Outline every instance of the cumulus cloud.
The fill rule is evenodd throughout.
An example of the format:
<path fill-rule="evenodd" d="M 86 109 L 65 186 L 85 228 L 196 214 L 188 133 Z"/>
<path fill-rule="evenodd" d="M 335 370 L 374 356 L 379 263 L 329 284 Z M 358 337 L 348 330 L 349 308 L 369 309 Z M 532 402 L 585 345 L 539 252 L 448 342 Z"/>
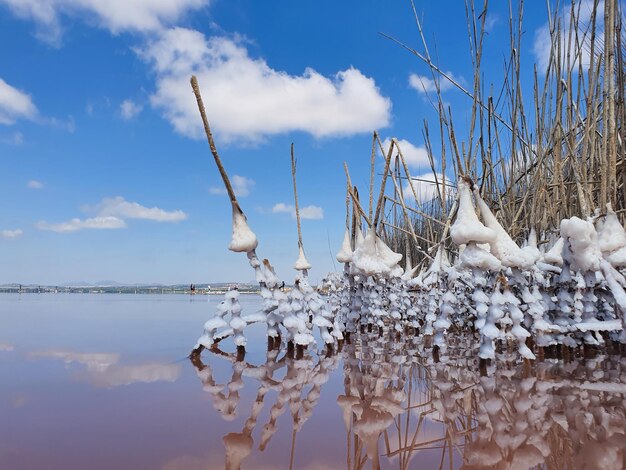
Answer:
<path fill-rule="evenodd" d="M 136 103 L 129 99 L 126 99 L 121 103 L 120 108 L 120 115 L 123 120 L 130 120 L 137 116 L 141 112 L 143 108 L 141 105 Z"/>
<path fill-rule="evenodd" d="M 355 68 L 345 69 L 328 78 L 309 68 L 301 75 L 293 75 L 272 68 L 262 59 L 252 58 L 242 43 L 223 37 L 206 38 L 201 32 L 189 29 L 174 28 L 166 31 L 158 38 L 137 52 L 152 66 L 156 76 L 156 91 L 151 98 L 152 105 L 161 111 L 179 133 L 194 138 L 200 138 L 203 134 L 195 99 L 189 88 L 189 77 L 193 74 L 197 75 L 213 131 L 225 141 L 240 139 L 246 141 L 258 141 L 264 137 L 291 131 L 303 131 L 318 137 L 349 135 L 387 126 L 390 119 L 391 101 L 382 96 L 373 79 L 367 77 Z"/>
<path fill-rule="evenodd" d="M 562 55 L 567 62 L 563 65 L 569 65 L 573 67 L 573 72 L 577 73 L 579 60 L 584 68 L 590 65 L 590 49 L 589 45 L 590 37 L 590 24 L 595 0 L 582 0 L 574 5 L 574 13 L 579 18 L 577 36 L 580 43 L 578 47 L 573 44 L 568 48 L 568 32 L 572 26 L 571 20 L 572 6 L 568 5 L 561 9 L 560 16 L 556 17 L 562 24 L 561 28 L 563 32 L 560 38 Z M 554 47 L 555 54 L 557 46 L 551 37 L 549 24 L 545 23 L 535 31 L 533 46 L 533 52 L 539 71 L 545 71 L 549 65 L 551 52 Z M 604 44 L 604 1 L 599 1 L 596 16 L 596 44 Z"/>
<path fill-rule="evenodd" d="M 419 203 L 425 203 L 431 201 L 439 196 L 437 185 L 438 184 L 440 190 L 442 184 L 446 183 L 446 191 L 447 195 L 453 194 L 454 188 L 452 187 L 449 179 L 445 179 L 441 173 L 434 174 L 430 172 L 418 176 L 412 177 L 412 185 L 415 190 L 417 197 Z M 415 198 L 409 182 L 407 182 L 403 189 L 403 193 L 405 200 L 414 200 Z"/>
<path fill-rule="evenodd" d="M 417 146 L 404 139 L 399 139 L 397 142 L 407 164 L 409 166 L 417 168 L 431 165 L 429 162 L 428 152 L 424 146 Z M 391 143 L 391 139 L 387 138 L 382 143 L 386 153 L 387 152 Z M 392 158 L 398 155 L 398 150 L 394 146 L 394 151 Z"/>
<path fill-rule="evenodd" d="M 66 222 L 50 224 L 42 220 L 35 225 L 40 230 L 52 231 L 59 233 L 69 233 L 85 229 L 117 229 L 124 228 L 127 226 L 124 220 L 122 220 L 116 217 L 109 216 L 105 217 L 97 217 L 84 219 L 74 218 Z"/>
<path fill-rule="evenodd" d="M 324 215 L 323 208 L 313 205 L 308 205 L 310 206 L 300 207 L 300 215 L 301 219 L 323 219 Z M 272 213 L 289 213 L 294 219 L 296 216 L 295 207 L 281 202 L 274 205 L 272 209 Z"/>
<path fill-rule="evenodd" d="M 97 210 L 99 217 L 113 217 L 123 219 L 141 219 L 159 222 L 178 222 L 187 219 L 188 215 L 181 210 L 167 211 L 157 207 L 149 208 L 135 202 L 126 201 L 123 197 L 118 196 L 113 198 L 105 198 L 94 208 Z"/>
<path fill-rule="evenodd" d="M 27 187 L 30 189 L 42 189 L 44 184 L 39 181 L 35 180 L 30 180 L 29 182 L 28 180 Z"/>
<path fill-rule="evenodd" d="M 245 197 L 249 195 L 251 190 L 255 184 L 255 180 L 239 175 L 234 175 L 231 179 L 231 183 L 235 194 L 239 197 Z M 227 194 L 226 190 L 222 185 L 217 186 L 213 186 L 209 188 L 209 193 L 216 195 L 223 195 Z"/>
<path fill-rule="evenodd" d="M 414 74 L 410 74 L 409 79 L 409 86 L 419 92 L 424 94 L 436 92 L 437 89 L 436 84 L 432 77 Z M 439 88 L 442 93 L 453 88 L 454 86 L 450 81 L 443 77 L 440 77 L 439 84 Z M 458 83 L 462 80 L 456 77 L 449 71 L 445 74 L 454 80 Z"/>
<path fill-rule="evenodd" d="M 138 203 L 127 201 L 122 196 L 118 196 L 113 198 L 105 198 L 98 204 L 94 206 L 86 206 L 84 209 L 88 212 L 94 212 L 98 215 L 94 217 L 85 219 L 74 218 L 66 222 L 51 224 L 44 221 L 41 221 L 36 224 L 37 229 L 53 231 L 59 233 L 69 233 L 84 229 L 118 229 L 127 228 L 126 219 L 140 219 L 161 222 L 178 222 L 187 219 L 188 215 L 181 210 L 167 211 L 157 207 L 148 208 Z"/>
<path fill-rule="evenodd" d="M 23 235 L 23 231 L 20 229 L 17 229 L 13 230 L 4 230 L 0 231 L 0 235 L 4 238 L 12 239 L 20 236 Z"/>
<path fill-rule="evenodd" d="M 10 85 L 0 77 L 0 124 L 9 125 L 15 124 L 16 120 L 25 119 L 32 120 L 37 117 L 38 111 L 30 95 Z"/>
<path fill-rule="evenodd" d="M 59 0 L 0 0 L 0 5 L 4 4 L 17 16 L 21 18 L 34 21 L 38 27 L 38 37 L 52 44 L 59 45 L 62 35 L 62 17 L 83 18 L 88 22 L 109 30 L 115 34 L 125 31 L 144 32 L 156 31 L 178 20 L 188 12 L 208 6 L 209 0 Z"/>

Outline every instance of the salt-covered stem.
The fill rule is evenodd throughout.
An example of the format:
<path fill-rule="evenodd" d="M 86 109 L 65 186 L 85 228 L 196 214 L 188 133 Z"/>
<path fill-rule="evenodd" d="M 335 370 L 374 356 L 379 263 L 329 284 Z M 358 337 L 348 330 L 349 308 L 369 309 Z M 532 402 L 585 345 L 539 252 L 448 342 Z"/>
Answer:
<path fill-rule="evenodd" d="M 358 194 L 355 194 L 356 186 L 354 190 L 352 185 L 350 176 L 346 162 L 344 162 L 344 168 L 348 184 L 348 190 L 351 197 L 353 201 L 354 207 L 354 214 L 359 221 L 359 215 L 364 218 L 368 225 L 368 227 L 372 227 L 372 221 L 368 217 L 362 207 L 359 201 Z"/>
<path fill-rule="evenodd" d="M 303 246 L 302 240 L 301 219 L 300 221 L 299 205 L 297 189 L 296 174 L 296 161 L 294 153 L 294 142 L 291 145 L 291 167 L 293 186 L 295 207 L 296 219 L 297 223 L 298 239 L 298 246 L 301 247 Z"/>
<path fill-rule="evenodd" d="M 308 277 L 308 270 L 312 267 L 305 256 L 302 238 L 301 222 L 299 208 L 296 178 L 296 161 L 294 153 L 294 145 L 292 142 L 291 147 L 291 168 L 293 185 L 296 219 L 297 223 L 299 256 L 295 264 L 295 269 L 302 272 L 302 278 L 305 279 Z"/>

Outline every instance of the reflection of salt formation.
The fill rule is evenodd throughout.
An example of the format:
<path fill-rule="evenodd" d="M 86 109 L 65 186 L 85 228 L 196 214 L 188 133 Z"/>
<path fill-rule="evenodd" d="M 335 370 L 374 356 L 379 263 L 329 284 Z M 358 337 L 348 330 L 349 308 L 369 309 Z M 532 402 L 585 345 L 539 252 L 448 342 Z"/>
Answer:
<path fill-rule="evenodd" d="M 441 452 L 434 460 L 443 462 L 443 467 L 521 469 L 532 467 L 620 469 L 626 457 L 626 362 L 622 357 L 602 357 L 582 362 L 541 362 L 519 365 L 509 360 L 514 353 L 499 353 L 489 365 L 475 360 L 477 346 L 472 335 L 456 334 L 448 338 L 446 362 L 439 362 L 436 355 L 427 354 L 422 339 L 411 336 L 405 340 L 390 341 L 395 332 L 360 334 L 358 341 L 347 341 L 340 353 L 323 357 L 306 355 L 300 360 L 286 355 L 279 359 L 277 350 L 268 351 L 265 364 L 258 366 L 236 361 L 236 355 L 214 350 L 213 360 L 224 358 L 234 363 L 231 383 L 216 385 L 209 367 L 194 359 L 205 390 L 213 395 L 215 406 L 226 419 L 234 418 L 243 376 L 252 379 L 258 386 L 250 414 L 241 431 L 228 433 L 225 438 L 226 468 L 237 469 L 254 448 L 254 429 L 270 390 L 278 394 L 268 413 L 268 422 L 258 431 L 259 450 L 265 449 L 276 432 L 280 416 L 289 410 L 295 436 L 313 413 L 323 385 L 342 359 L 345 392 L 336 399 L 348 433 L 348 468 L 364 468 L 368 459 L 377 468 L 397 463 L 400 469 L 414 468 L 421 452 Z M 279 369 L 286 369 L 281 379 L 277 377 Z"/>
<path fill-rule="evenodd" d="M 226 421 L 230 421 L 235 418 L 239 404 L 239 391 L 243 386 L 242 376 L 258 381 L 257 394 L 249 416 L 245 422 L 241 432 L 227 434 L 224 438 L 226 460 L 225 469 L 237 470 L 253 449 L 254 443 L 252 435 L 257 423 L 257 419 L 263 408 L 267 392 L 271 390 L 278 392 L 276 401 L 269 411 L 270 421 L 262 428 L 259 449 L 263 451 L 277 429 L 277 420 L 285 411 L 287 402 L 292 416 L 294 433 L 298 432 L 310 417 L 314 407 L 319 399 L 321 387 L 328 381 L 330 374 L 337 367 L 339 356 L 331 355 L 317 358 L 317 365 L 310 355 L 297 360 L 285 354 L 281 359 L 277 359 L 279 352 L 276 348 L 268 351 L 265 364 L 257 366 L 238 360 L 238 355 L 221 352 L 218 348 L 212 348 L 213 352 L 233 363 L 233 374 L 228 384 L 217 384 L 210 366 L 202 362 L 198 355 L 191 358 L 205 391 L 212 395 L 214 407 Z M 274 377 L 275 372 L 286 367 L 285 376 L 279 380 Z"/>
<path fill-rule="evenodd" d="M 406 397 L 404 390 L 405 377 L 402 368 L 402 360 L 396 360 L 390 361 L 384 346 L 388 339 L 377 336 L 362 337 L 361 354 L 357 360 L 356 351 L 352 345 L 346 346 L 344 371 L 345 375 L 346 394 L 338 396 L 337 401 L 342 409 L 347 430 L 352 433 L 364 444 L 366 455 L 372 460 L 374 468 L 380 468 L 378 444 L 380 436 L 394 422 L 394 418 L 404 412 L 402 405 Z"/>
<path fill-rule="evenodd" d="M 621 469 L 626 458 L 626 373 L 623 359 L 600 358 L 584 363 L 573 362 L 560 365 L 540 362 L 534 372 L 527 366 L 514 368 L 496 362 L 481 374 L 458 355 L 454 361 L 448 361 L 445 365 L 431 361 L 425 364 L 432 379 L 432 402 L 442 422 L 462 421 L 475 424 L 474 433 L 465 434 L 464 468 L 524 469 L 544 465 L 548 468 L 584 468 Z"/>

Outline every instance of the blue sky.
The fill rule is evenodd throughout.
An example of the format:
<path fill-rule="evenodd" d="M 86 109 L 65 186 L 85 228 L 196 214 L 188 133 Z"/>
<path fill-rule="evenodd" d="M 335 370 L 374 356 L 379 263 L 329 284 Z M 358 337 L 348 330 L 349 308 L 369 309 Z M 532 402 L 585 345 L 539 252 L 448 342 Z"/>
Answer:
<path fill-rule="evenodd" d="M 0 0 L 0 97 L 0 282 L 56 284 L 74 281 L 115 280 L 126 283 L 247 281 L 253 278 L 244 255 L 227 252 L 230 235 L 230 207 L 209 152 L 188 82 L 191 73 L 197 73 L 224 165 L 237 182 L 241 205 L 260 241 L 258 255 L 269 258 L 284 279 L 291 280 L 297 252 L 296 224 L 289 207 L 293 204 L 288 146 L 294 141 L 298 160 L 300 202 L 309 218 L 303 221 L 304 241 L 314 280 L 330 270 L 343 234 L 345 179 L 342 166 L 347 161 L 354 181 L 366 192 L 372 131 L 403 140 L 415 175 L 426 175 L 422 133 L 424 119 L 437 128 L 437 119 L 416 76 L 428 76 L 428 69 L 413 56 L 378 33 L 385 32 L 421 51 L 410 2 L 349 1 L 133 0 Z M 466 84 L 472 75 L 463 1 L 434 2 L 415 1 L 432 52 L 440 66 Z M 497 83 L 508 46 L 508 12 L 503 2 L 492 2 L 484 64 L 486 78 Z M 539 34 L 547 16 L 543 2 L 527 2 L 522 56 L 529 78 L 533 63 L 546 53 Z M 444 98 L 453 108 L 461 136 L 471 102 L 455 89 L 445 89 Z"/>

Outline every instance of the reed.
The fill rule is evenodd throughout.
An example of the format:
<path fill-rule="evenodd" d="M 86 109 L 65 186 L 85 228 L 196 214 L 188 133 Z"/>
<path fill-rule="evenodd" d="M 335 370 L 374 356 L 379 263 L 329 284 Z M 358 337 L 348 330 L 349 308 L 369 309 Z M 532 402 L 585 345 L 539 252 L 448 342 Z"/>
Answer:
<path fill-rule="evenodd" d="M 626 131 L 623 124 L 626 118 L 623 14 L 616 0 L 605 1 L 603 10 L 598 0 L 594 1 L 590 11 L 582 11 L 581 2 L 574 1 L 546 6 L 551 49 L 545 72 L 533 67 L 533 83 L 525 83 L 522 76 L 521 39 L 523 24 L 524 2 L 510 3 L 509 19 L 509 52 L 503 63 L 504 77 L 498 77 L 500 88 L 496 88 L 483 71 L 482 56 L 486 40 L 485 21 L 488 11 L 488 0 L 478 5 L 474 0 L 466 0 L 469 47 L 473 64 L 471 88 L 466 88 L 443 71 L 447 66 L 436 64 L 431 58 L 421 22 L 412 3 L 422 51 L 414 49 L 389 36 L 427 66 L 436 84 L 436 91 L 429 97 L 438 114 L 438 136 L 432 135 L 428 122 L 424 124 L 423 134 L 434 174 L 447 174 L 452 166 L 454 177 L 467 176 L 478 182 L 481 196 L 494 211 L 502 225 L 516 242 L 524 240 L 532 227 L 540 234 L 540 243 L 545 243 L 558 231 L 560 220 L 574 216 L 586 218 L 597 209 L 604 213 L 606 203 L 611 203 L 623 224 L 626 211 L 626 170 L 624 146 Z M 410 201 L 394 186 L 393 196 L 387 194 L 386 201 L 410 213 L 410 222 L 405 216 L 393 223 L 394 211 L 383 222 L 383 234 L 393 247 L 403 247 L 408 237 L 412 259 L 423 263 L 424 253 L 443 243 L 448 250 L 454 250 L 445 230 L 454 201 L 455 188 L 435 176 L 436 197 L 428 202 L 419 202 L 419 188 L 424 182 L 412 179 L 398 149 L 398 159 L 404 174 L 395 178 L 408 179 L 416 202 Z M 471 100 L 470 118 L 464 129 L 464 140 L 458 139 L 460 127 L 450 108 L 446 108 L 440 89 L 441 81 L 448 81 Z M 524 93 L 532 89 L 532 99 L 526 99 Z"/>

